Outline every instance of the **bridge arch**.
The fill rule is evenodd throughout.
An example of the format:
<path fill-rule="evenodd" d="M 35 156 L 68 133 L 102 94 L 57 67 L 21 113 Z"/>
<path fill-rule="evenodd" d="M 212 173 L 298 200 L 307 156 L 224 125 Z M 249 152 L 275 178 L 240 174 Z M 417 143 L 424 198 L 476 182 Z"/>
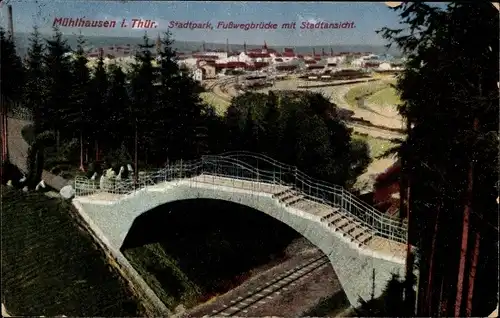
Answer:
<path fill-rule="evenodd" d="M 327 255 L 351 304 L 357 306 L 359 297 L 368 299 L 373 291 L 376 297 L 381 294 L 383 288 L 394 272 L 403 274 L 404 262 L 401 257 L 375 251 L 349 238 L 341 231 L 336 231 L 324 221 L 322 216 L 309 213 L 295 207 L 286 200 L 280 200 L 280 196 L 291 189 L 309 201 L 328 207 L 335 206 L 342 208 L 355 207 L 355 200 L 344 202 L 346 198 L 353 199 L 342 188 L 315 181 L 309 178 L 293 167 L 274 162 L 268 157 L 259 158 L 247 153 L 227 153 L 220 156 L 206 156 L 201 161 L 179 163 L 165 168 L 155 174 L 151 174 L 141 181 L 150 185 L 127 194 L 119 199 L 105 205 L 98 204 L 96 200 L 87 200 L 77 197 L 85 210 L 106 235 L 111 245 L 117 250 L 121 247 L 135 219 L 147 211 L 162 205 L 181 200 L 206 199 L 227 201 L 243 205 L 262 212 L 284 223 L 298 232 Z M 259 168 L 255 167 L 256 163 L 235 158 L 247 155 L 253 160 L 264 159 L 259 162 Z M 366 219 L 375 227 L 379 220 L 365 212 Z M 354 214 L 350 214 L 351 219 L 366 223 Z M 395 226 L 390 230 L 395 237 L 399 235 Z M 122 184 L 118 187 L 121 191 L 127 187 Z M 83 186 L 76 184 L 77 192 Z M 360 204 L 355 212 L 360 213 Z M 273 166 L 273 170 L 266 169 Z"/>

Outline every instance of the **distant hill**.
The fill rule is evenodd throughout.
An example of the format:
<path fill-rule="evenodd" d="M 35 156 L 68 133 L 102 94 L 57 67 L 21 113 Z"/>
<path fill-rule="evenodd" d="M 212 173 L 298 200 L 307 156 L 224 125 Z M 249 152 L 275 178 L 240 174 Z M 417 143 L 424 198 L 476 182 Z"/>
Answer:
<path fill-rule="evenodd" d="M 386 53 L 398 57 L 402 54 L 394 49 L 387 50 L 384 46 L 366 45 L 342 45 L 336 44 L 332 45 L 326 44 L 322 46 L 293 46 L 293 44 L 286 46 L 275 46 L 271 43 L 267 43 L 268 47 L 281 51 L 286 47 L 292 47 L 298 53 L 311 53 L 313 49 L 320 55 L 323 48 L 328 55 L 330 52 L 330 47 L 335 52 L 372 52 L 376 54 L 382 54 Z M 86 39 L 89 46 L 96 47 L 102 47 L 117 44 L 115 45 L 126 44 L 137 45 L 143 42 L 142 37 L 120 37 L 98 36 L 87 36 Z M 179 51 L 193 51 L 202 49 L 203 43 L 198 42 L 175 40 L 174 47 Z M 19 54 L 23 56 L 25 55 L 29 46 L 29 34 L 25 33 L 16 33 L 15 40 Z M 226 49 L 226 43 L 205 43 L 206 49 Z M 75 47 L 77 43 L 77 35 L 65 35 L 69 45 Z M 230 50 L 242 51 L 244 48 L 242 43 L 240 44 L 230 44 Z M 264 44 L 258 45 L 247 45 L 247 49 L 260 48 Z M 152 45 L 155 41 L 155 37 L 151 37 Z"/>

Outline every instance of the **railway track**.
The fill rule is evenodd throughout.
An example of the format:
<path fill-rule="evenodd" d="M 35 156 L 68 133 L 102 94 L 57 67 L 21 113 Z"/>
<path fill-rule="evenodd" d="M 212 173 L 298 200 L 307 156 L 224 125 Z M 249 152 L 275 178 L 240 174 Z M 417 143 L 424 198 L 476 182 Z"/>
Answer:
<path fill-rule="evenodd" d="M 206 315 L 203 317 L 214 317 L 221 316 L 225 317 L 234 316 L 241 312 L 245 313 L 252 307 L 265 299 L 270 299 L 272 295 L 282 290 L 286 290 L 287 286 L 293 285 L 297 281 L 310 275 L 317 270 L 330 263 L 327 256 L 322 256 L 303 263 L 283 273 L 269 282 L 247 293 L 246 296 L 241 296 L 234 300 L 232 300 L 229 306 L 225 305 L 224 308 L 217 310 L 213 310 L 210 315 Z"/>

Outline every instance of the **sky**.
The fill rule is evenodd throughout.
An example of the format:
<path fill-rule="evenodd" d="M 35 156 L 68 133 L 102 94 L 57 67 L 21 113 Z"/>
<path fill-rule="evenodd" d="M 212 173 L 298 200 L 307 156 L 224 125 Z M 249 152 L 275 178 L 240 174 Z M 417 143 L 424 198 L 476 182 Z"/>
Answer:
<path fill-rule="evenodd" d="M 3 0 L 9 2 L 13 8 L 14 32 L 31 32 L 35 23 L 42 33 L 50 33 L 55 18 L 84 18 L 90 20 L 116 20 L 116 28 L 92 28 L 60 27 L 62 33 L 94 36 L 143 37 L 146 28 L 131 28 L 131 19 L 148 19 L 156 21 L 156 28 L 147 30 L 149 36 L 156 37 L 157 33 L 166 31 L 172 21 L 185 21 L 210 22 L 214 29 L 207 28 L 194 30 L 174 28 L 170 29 L 176 41 L 204 41 L 208 43 L 225 43 L 226 39 L 232 44 L 261 44 L 265 41 L 270 45 L 358 45 L 382 45 L 386 42 L 374 31 L 385 26 L 393 27 L 398 26 L 398 15 L 382 2 L 321 2 L 317 3 L 307 2 L 240 2 L 150 1 L 142 0 L 130 1 L 39 0 Z M 270 22 L 278 25 L 278 30 L 224 30 L 216 27 L 219 21 L 232 21 L 236 23 L 251 23 Z M 351 28 L 302 30 L 299 25 L 306 21 L 311 23 L 322 22 L 335 23 L 352 22 Z M 7 7 L 4 3 L 0 9 L 0 24 L 6 28 Z M 296 29 L 281 29 L 281 24 L 296 21 Z M 120 27 L 124 18 L 127 27 Z"/>

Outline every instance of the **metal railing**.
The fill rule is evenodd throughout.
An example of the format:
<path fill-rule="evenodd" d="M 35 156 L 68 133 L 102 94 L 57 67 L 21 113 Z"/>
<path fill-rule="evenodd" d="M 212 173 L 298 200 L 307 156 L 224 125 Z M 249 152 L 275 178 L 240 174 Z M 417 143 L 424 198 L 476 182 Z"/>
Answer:
<path fill-rule="evenodd" d="M 259 192 L 259 185 L 264 184 L 288 186 L 309 200 L 335 207 L 362 223 L 374 231 L 375 235 L 405 244 L 407 235 L 407 228 L 406 224 L 387 216 L 364 202 L 342 187 L 309 177 L 296 167 L 282 163 L 264 155 L 242 151 L 238 152 L 229 152 L 218 155 L 210 155 L 204 156 L 199 160 L 173 163 L 162 169 L 146 173 L 139 173 L 138 180 L 136 186 L 131 178 L 124 180 L 107 180 L 101 184 L 99 180 L 93 181 L 80 177 L 75 179 L 75 188 L 76 196 L 83 196 L 98 192 L 107 192 L 119 194 L 128 194 L 140 189 L 160 183 L 183 179 L 188 179 L 202 174 L 239 180 L 255 182 L 251 190 Z M 233 187 L 239 187 L 234 183 Z"/>

